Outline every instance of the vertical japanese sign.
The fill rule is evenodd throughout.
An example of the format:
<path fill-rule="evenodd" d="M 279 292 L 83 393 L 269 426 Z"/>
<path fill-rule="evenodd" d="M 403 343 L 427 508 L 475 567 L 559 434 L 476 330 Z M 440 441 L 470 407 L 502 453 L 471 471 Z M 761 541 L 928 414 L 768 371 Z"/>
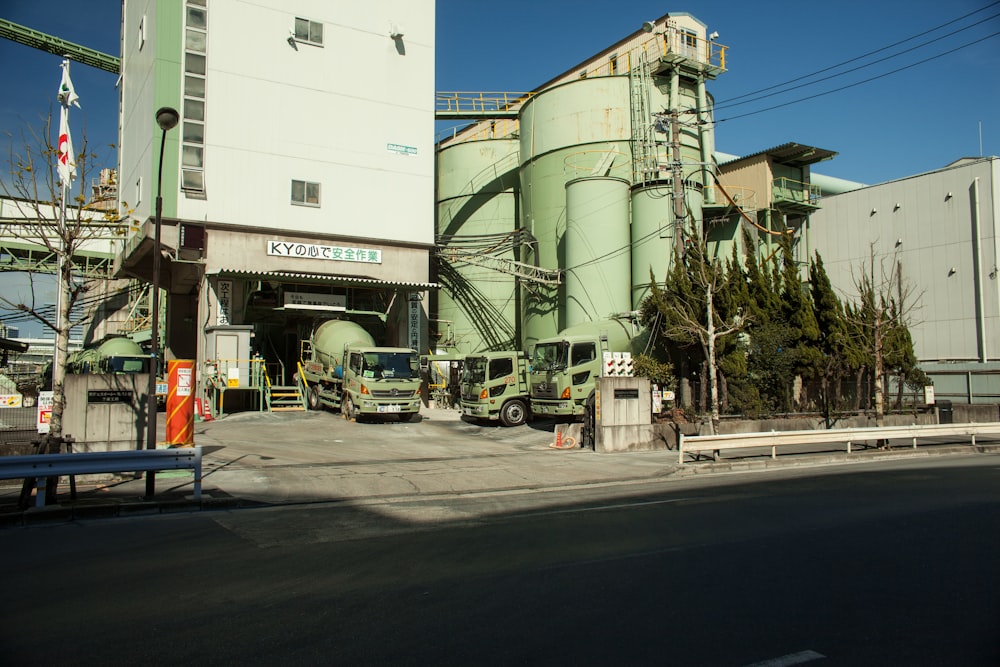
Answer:
<path fill-rule="evenodd" d="M 216 285 L 216 293 L 218 304 L 217 320 L 216 324 L 220 326 L 229 326 L 232 322 L 232 298 L 233 284 L 231 280 L 218 279 Z"/>
<path fill-rule="evenodd" d="M 420 342 L 421 306 L 420 295 L 417 293 L 410 293 L 409 298 L 408 327 L 408 335 L 409 347 L 418 352 L 421 350 Z"/>

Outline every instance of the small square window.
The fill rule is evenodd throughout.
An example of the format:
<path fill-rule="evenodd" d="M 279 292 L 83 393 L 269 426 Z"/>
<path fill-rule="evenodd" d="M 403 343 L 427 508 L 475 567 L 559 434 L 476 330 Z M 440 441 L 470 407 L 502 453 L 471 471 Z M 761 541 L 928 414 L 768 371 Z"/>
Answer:
<path fill-rule="evenodd" d="M 191 97 L 204 98 L 205 96 L 205 79 L 197 76 L 186 75 L 185 78 L 185 83 L 184 94 Z"/>
<path fill-rule="evenodd" d="M 204 121 L 205 117 L 205 104 L 203 101 L 188 99 L 184 99 L 184 106 L 183 115 L 186 120 Z"/>
<path fill-rule="evenodd" d="M 185 169 L 182 172 L 182 189 L 192 191 L 204 191 L 204 172 Z"/>
<path fill-rule="evenodd" d="M 193 7 L 187 7 L 187 26 L 204 30 L 207 28 L 207 14 L 206 10 Z"/>
<path fill-rule="evenodd" d="M 309 206 L 320 206 L 320 184 L 305 181 L 293 180 L 291 184 L 291 200 L 293 204 Z"/>
<path fill-rule="evenodd" d="M 203 55 L 199 55 L 191 53 L 187 53 L 185 59 L 185 72 L 195 74 L 205 75 L 206 69 L 206 57 Z"/>
<path fill-rule="evenodd" d="M 189 29 L 186 32 L 186 39 L 185 46 L 186 50 L 202 54 L 206 53 L 206 33 Z"/>
<path fill-rule="evenodd" d="M 190 167 L 203 168 L 203 148 L 197 146 L 187 145 L 183 145 L 182 150 L 182 165 L 185 167 Z"/>
<path fill-rule="evenodd" d="M 311 21 L 307 19 L 295 17 L 295 28 L 294 32 L 296 40 L 316 45 L 323 45 L 323 24 L 315 21 Z"/>
<path fill-rule="evenodd" d="M 202 123 L 192 122 L 186 120 L 183 124 L 183 141 L 191 143 L 204 144 L 204 126 Z"/>

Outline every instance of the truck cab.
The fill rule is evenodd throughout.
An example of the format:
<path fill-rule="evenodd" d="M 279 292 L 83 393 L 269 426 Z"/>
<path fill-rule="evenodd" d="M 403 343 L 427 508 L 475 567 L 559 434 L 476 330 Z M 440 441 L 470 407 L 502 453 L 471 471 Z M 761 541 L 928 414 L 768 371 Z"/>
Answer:
<path fill-rule="evenodd" d="M 534 347 L 531 358 L 530 387 L 531 407 L 533 414 L 560 417 L 582 418 L 587 412 L 588 404 L 592 405 L 597 385 L 604 369 L 604 352 L 630 352 L 632 339 L 636 330 L 633 322 L 626 319 L 610 319 L 601 321 L 583 323 L 566 329 L 555 337 L 539 340 Z"/>
<path fill-rule="evenodd" d="M 564 336 L 557 339 L 544 340 L 535 345 L 532 357 L 531 387 L 530 391 L 532 408 L 535 414 L 553 416 L 580 416 L 584 414 L 586 400 L 594 390 L 597 380 L 601 375 L 603 364 L 597 336 Z"/>
<path fill-rule="evenodd" d="M 396 415 L 403 421 L 407 421 L 418 414 L 420 405 L 419 392 L 420 383 L 418 357 L 414 350 L 405 348 L 348 348 L 345 355 L 345 365 L 343 370 L 344 398 L 341 408 L 347 418 Z"/>
<path fill-rule="evenodd" d="M 482 420 L 499 421 L 506 426 L 517 426 L 525 423 L 530 416 L 528 378 L 528 359 L 522 351 L 497 351 L 466 356 L 461 381 L 461 407 L 463 415 Z"/>

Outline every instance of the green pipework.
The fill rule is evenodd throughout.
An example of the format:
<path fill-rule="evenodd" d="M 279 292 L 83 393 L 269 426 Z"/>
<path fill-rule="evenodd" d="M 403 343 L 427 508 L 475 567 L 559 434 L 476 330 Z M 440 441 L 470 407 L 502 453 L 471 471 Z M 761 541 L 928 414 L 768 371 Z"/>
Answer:
<path fill-rule="evenodd" d="M 184 2 L 156 2 L 156 18 L 154 66 L 154 108 L 171 107 L 178 110 L 183 119 L 183 82 Z M 162 167 L 162 217 L 177 218 L 180 163 L 180 139 L 183 129 L 183 121 L 177 127 L 167 132 Z M 159 163 L 160 130 L 152 116 L 149 120 L 152 134 L 155 138 L 152 154 L 152 174 L 157 175 Z"/>
<path fill-rule="evenodd" d="M 699 76 L 697 83 L 697 117 L 699 133 L 699 143 L 701 151 L 702 173 L 702 184 L 708 185 L 714 182 L 711 172 L 715 170 L 711 163 L 714 146 L 714 133 L 708 129 L 708 120 L 705 116 L 710 110 L 708 103 L 704 76 Z M 711 205 L 716 201 L 714 188 L 706 188 L 705 196 L 705 203 Z"/>

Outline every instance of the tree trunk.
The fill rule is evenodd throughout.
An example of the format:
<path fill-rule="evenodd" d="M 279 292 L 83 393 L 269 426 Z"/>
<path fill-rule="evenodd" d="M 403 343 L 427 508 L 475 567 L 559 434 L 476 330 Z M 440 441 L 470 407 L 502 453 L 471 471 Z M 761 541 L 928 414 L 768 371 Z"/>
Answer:
<path fill-rule="evenodd" d="M 707 326 L 706 334 L 707 342 L 707 357 L 710 398 L 710 410 L 712 427 L 711 434 L 717 434 L 720 422 L 719 401 L 719 395 L 716 365 L 716 332 L 714 322 L 714 311 L 713 294 L 709 280 L 705 290 L 706 296 Z"/>
<path fill-rule="evenodd" d="M 57 300 L 58 305 L 57 326 L 55 333 L 55 346 L 52 373 L 53 404 L 49 427 L 49 438 L 58 439 L 62 437 L 64 411 L 66 402 L 65 397 L 65 379 L 68 355 L 68 345 L 72 326 L 70 316 L 72 305 L 70 294 L 70 286 L 72 278 L 72 263 L 61 258 L 59 263 L 58 282 L 57 288 L 59 292 Z"/>
<path fill-rule="evenodd" d="M 884 404 L 884 383 L 883 332 L 881 326 L 875 326 L 875 364 L 873 381 L 874 385 L 874 395 L 875 407 L 876 427 L 883 427 L 885 423 Z"/>
<path fill-rule="evenodd" d="M 855 379 L 856 385 L 856 392 L 854 404 L 854 412 L 859 412 L 862 408 L 863 384 L 863 379 L 865 368 L 862 367 L 857 370 Z"/>

